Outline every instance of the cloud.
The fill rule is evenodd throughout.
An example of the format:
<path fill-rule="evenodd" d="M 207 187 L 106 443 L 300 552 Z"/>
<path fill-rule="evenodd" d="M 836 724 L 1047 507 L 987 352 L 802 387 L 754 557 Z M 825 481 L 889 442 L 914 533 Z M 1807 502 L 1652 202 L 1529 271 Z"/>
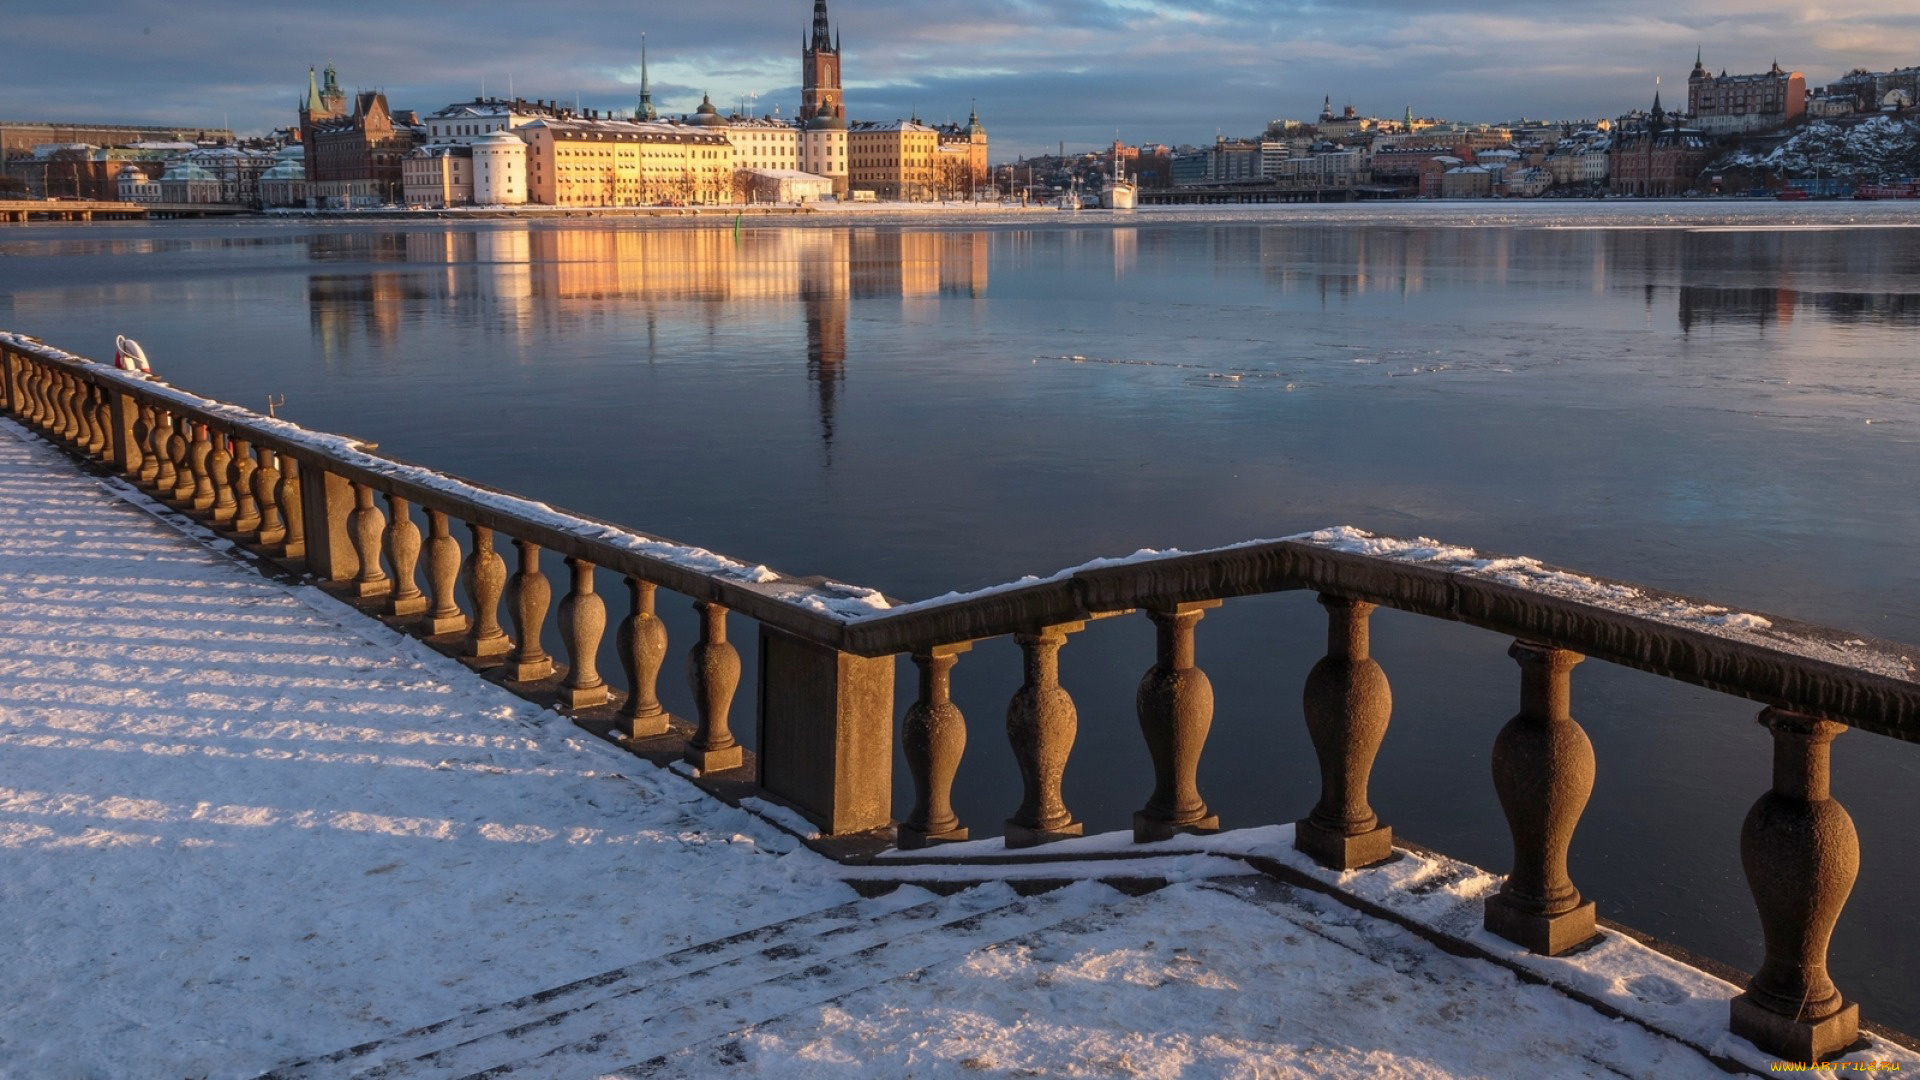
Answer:
<path fill-rule="evenodd" d="M 964 6 L 920 0 L 829 0 L 844 40 L 850 109 L 859 118 L 962 118 L 976 102 L 999 158 L 1109 140 L 1206 142 L 1217 132 L 1246 135 L 1273 118 L 1312 118 L 1324 95 L 1374 114 L 1420 113 L 1467 120 L 1606 117 L 1647 102 L 1656 77 L 1680 87 L 1698 46 L 1714 69 L 1762 70 L 1776 58 L 1819 85 L 1858 65 L 1881 69 L 1920 63 L 1920 14 L 1908 0 L 1807 7 L 1789 0 L 1339 0 L 980 0 Z M 798 108 L 800 47 L 812 21 L 810 0 L 709 0 L 698 6 L 580 0 L 389 3 L 337 0 L 324 5 L 259 4 L 256 0 L 98 0 L 82 11 L 45 0 L 11 0 L 7 119 L 143 122 L 231 127 L 250 134 L 292 124 L 308 67 L 335 63 L 348 89 L 384 89 L 395 107 L 429 111 L 485 91 L 580 102 L 589 108 L 631 110 L 638 90 L 640 34 L 647 35 L 656 103 L 668 113 L 691 110 L 704 92 L 726 108 L 754 94 L 760 111 Z"/>

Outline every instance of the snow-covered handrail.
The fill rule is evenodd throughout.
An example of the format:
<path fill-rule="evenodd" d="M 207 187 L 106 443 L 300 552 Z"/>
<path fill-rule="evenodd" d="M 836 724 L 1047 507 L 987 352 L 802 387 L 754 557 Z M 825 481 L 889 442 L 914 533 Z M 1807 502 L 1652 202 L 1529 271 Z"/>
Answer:
<path fill-rule="evenodd" d="M 741 660 L 727 637 L 727 613 L 737 610 L 760 623 L 759 758 L 753 779 L 837 836 L 873 831 L 908 849 L 967 839 L 950 801 L 966 730 L 948 690 L 952 666 L 975 640 L 1013 634 L 1024 653 L 1025 681 L 1008 708 L 1008 731 L 1026 790 L 1005 831 L 1006 848 L 1034 846 L 1081 832 L 1059 791 L 1078 720 L 1057 673 L 1062 645 L 1090 619 L 1142 609 L 1156 626 L 1159 653 L 1138 694 L 1141 727 L 1155 763 L 1156 789 L 1134 821 L 1141 842 L 1220 827 L 1197 790 L 1198 763 L 1212 715 L 1212 690 L 1194 662 L 1194 630 L 1206 610 L 1234 597 L 1306 588 L 1317 592 L 1329 615 L 1329 652 L 1307 679 L 1306 716 L 1323 774 L 1320 801 L 1295 827 L 1295 846 L 1328 866 L 1355 871 L 1391 856 L 1392 833 L 1369 808 L 1365 785 L 1391 710 L 1385 674 L 1369 654 L 1368 616 L 1379 605 L 1510 634 L 1521 671 L 1522 707 L 1494 744 L 1494 779 L 1514 837 L 1514 870 L 1486 907 L 1486 928 L 1536 952 L 1557 956 L 1598 934 L 1593 909 L 1567 877 L 1566 852 L 1593 783 L 1593 750 L 1569 710 L 1569 670 L 1588 655 L 1760 702 L 1775 745 L 1774 783 L 1743 827 L 1742 851 L 1766 933 L 1767 962 L 1733 1006 L 1731 1030 L 1786 1058 L 1808 1062 L 1852 1041 L 1859 1018 L 1825 974 L 1826 944 L 1858 865 L 1852 824 L 1828 792 L 1827 745 L 1848 726 L 1920 743 L 1920 650 L 1508 557 L 1340 527 L 1196 552 L 1145 551 L 991 588 L 903 605 L 860 586 L 785 575 L 377 454 L 373 447 L 195 396 L 19 336 L 0 333 L 0 404 L 26 422 L 265 555 L 301 567 L 430 641 L 578 711 L 619 706 L 613 722 L 633 741 L 669 735 L 672 723 L 652 690 L 667 650 L 653 595 L 660 586 L 694 599 L 702 630 L 688 657 L 698 721 L 682 738 L 685 758 L 701 771 L 733 775 L 749 762 L 727 725 Z M 891 797 L 893 658 L 903 652 L 920 667 L 920 692 L 900 723 L 917 802 L 894 832 Z M 628 692 L 618 698 L 595 669 L 606 606 L 593 589 L 596 567 L 623 575 L 630 595 L 617 646 Z M 568 654 L 562 667 L 540 649 L 551 589 L 539 563 L 544 550 L 565 556 L 571 579 L 556 620 Z M 493 544 L 497 530 L 519 550 L 511 579 Z M 415 508 L 426 517 L 426 592 L 416 580 L 423 544 Z M 472 533 L 465 562 L 448 520 Z M 504 598 L 513 633 L 497 621 Z"/>

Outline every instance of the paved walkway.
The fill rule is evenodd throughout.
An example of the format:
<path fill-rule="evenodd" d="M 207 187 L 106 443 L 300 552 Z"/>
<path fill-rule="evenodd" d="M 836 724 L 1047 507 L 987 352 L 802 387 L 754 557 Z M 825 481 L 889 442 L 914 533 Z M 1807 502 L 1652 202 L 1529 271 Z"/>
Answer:
<path fill-rule="evenodd" d="M 0 1077 L 454 1076 L 506 1064 L 512 1076 L 1411 1076 L 1722 1076 L 1698 1053 L 1483 964 L 1446 955 L 1405 931 L 1260 879 L 1219 877 L 1130 898 L 1091 882 L 1032 899 L 995 884 L 948 898 L 910 888 L 862 902 L 835 867 L 761 819 L 709 799 L 681 778 L 620 753 L 312 589 L 273 583 L 131 502 L 10 423 L 0 420 L 0 927 L 11 991 L 0 1005 Z"/>

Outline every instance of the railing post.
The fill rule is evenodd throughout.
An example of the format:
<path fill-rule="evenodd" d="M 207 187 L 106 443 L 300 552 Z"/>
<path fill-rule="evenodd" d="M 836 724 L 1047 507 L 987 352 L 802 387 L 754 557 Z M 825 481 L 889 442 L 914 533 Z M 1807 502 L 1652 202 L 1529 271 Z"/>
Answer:
<path fill-rule="evenodd" d="M 1499 892 L 1485 901 L 1484 928 L 1539 955 L 1558 955 L 1596 936 L 1595 904 L 1582 898 L 1566 870 L 1571 838 L 1594 785 L 1594 753 L 1585 732 L 1570 715 L 1570 671 L 1585 657 L 1569 650 L 1516 641 L 1508 652 L 1522 668 L 1521 709 L 1497 735 L 1492 757 L 1494 783 L 1511 831 L 1514 850 L 1513 868 Z"/>
<path fill-rule="evenodd" d="M 897 848 L 914 851 L 936 844 L 968 840 L 969 830 L 961 825 L 951 806 L 952 785 L 966 746 L 965 717 L 950 698 L 950 674 L 960 654 L 972 649 L 971 641 L 940 646 L 912 654 L 918 670 L 918 696 L 902 719 L 901 747 L 915 786 L 915 804 L 906 821 L 897 829 Z"/>
<path fill-rule="evenodd" d="M 212 507 L 215 497 L 208 464 L 214 449 L 210 437 L 209 427 L 205 422 L 189 420 L 192 437 L 187 459 L 192 487 L 185 501 L 194 512 L 203 512 Z"/>
<path fill-rule="evenodd" d="M 1741 861 L 1761 919 L 1765 943 L 1764 961 L 1744 992 L 1730 1003 L 1730 1030 L 1766 1052 L 1794 1062 L 1811 1063 L 1844 1050 L 1858 1038 L 1859 1006 L 1845 1001 L 1826 971 L 1829 940 L 1857 875 L 1860 854 L 1854 824 L 1845 809 L 1831 797 L 1829 779 L 1830 743 L 1847 728 L 1840 723 L 1769 707 L 1758 718 L 1773 736 L 1773 787 L 1753 805 L 1741 829 Z"/>
<path fill-rule="evenodd" d="M 629 613 L 616 630 L 616 649 L 629 691 L 618 713 L 631 738 L 642 738 L 665 734 L 670 728 L 670 717 L 657 698 L 657 678 L 666 658 L 668 645 L 664 623 L 655 615 L 656 585 L 631 576 L 624 578 L 629 595 Z"/>
<path fill-rule="evenodd" d="M 281 475 L 280 488 L 276 499 L 284 520 L 284 538 L 278 554 L 282 560 L 295 565 L 306 565 L 307 544 L 305 523 L 306 517 L 303 474 L 304 468 L 295 457 L 278 454 L 279 470 Z"/>
<path fill-rule="evenodd" d="M 456 591 L 461 561 L 458 543 L 450 534 L 447 515 L 430 507 L 427 511 L 429 526 L 427 545 L 429 590 L 431 595 L 431 606 L 425 617 L 424 632 L 430 636 L 465 632 L 468 627 L 468 619 L 458 606 Z"/>
<path fill-rule="evenodd" d="M 345 478 L 316 467 L 310 470 L 303 465 L 299 473 L 306 564 L 311 572 L 328 582 L 342 582 L 359 577 L 362 562 L 354 552 L 349 520 L 355 508 L 355 498 L 351 483 Z"/>
<path fill-rule="evenodd" d="M 697 727 L 684 753 L 684 759 L 703 772 L 714 772 L 740 767 L 744 762 L 744 753 L 729 729 L 729 709 L 740 678 L 741 664 L 737 650 L 726 639 L 727 607 L 708 601 L 695 601 L 694 608 L 702 620 L 699 640 L 688 655 L 688 673 L 697 708 Z"/>
<path fill-rule="evenodd" d="M 389 493 L 387 500 L 390 513 L 388 523 L 382 538 L 383 547 L 393 572 L 393 584 L 387 604 L 387 614 L 396 617 L 407 617 L 421 614 L 427 610 L 427 600 L 417 584 L 417 566 L 421 549 L 421 538 L 419 530 L 412 520 L 410 502 L 406 499 Z"/>
<path fill-rule="evenodd" d="M 759 633 L 758 758 L 760 785 L 794 805 L 828 835 L 847 835 L 892 825 L 893 701 L 894 657 L 859 657 L 763 625 Z"/>
<path fill-rule="evenodd" d="M 1061 781 L 1077 732 L 1077 712 L 1070 696 L 1058 681 L 1058 654 L 1068 635 L 1085 628 L 1082 620 L 1015 634 L 1023 653 L 1024 681 L 1008 705 L 1007 732 L 1023 782 L 1023 800 L 1016 813 L 1005 822 L 1005 841 L 1008 848 L 1024 848 L 1084 834 L 1084 824 L 1074 820 L 1062 798 Z"/>
<path fill-rule="evenodd" d="M 210 445 L 206 466 L 211 493 L 208 507 L 209 517 L 216 528 L 227 525 L 237 513 L 237 503 L 233 486 L 232 464 L 233 456 L 228 447 L 228 436 L 223 432 L 207 429 Z"/>
<path fill-rule="evenodd" d="M 173 482 L 171 488 L 164 493 L 171 505 L 183 509 L 190 505 L 194 490 L 194 481 L 189 463 L 189 451 L 192 422 L 186 415 L 175 413 L 173 417 L 172 430 L 167 442 L 167 456 L 172 466 Z"/>
<path fill-rule="evenodd" d="M 1214 702 L 1210 680 L 1194 663 L 1194 629 L 1208 608 L 1220 606 L 1216 599 L 1147 610 L 1156 630 L 1156 664 L 1143 676 L 1136 693 L 1136 714 L 1155 769 L 1155 788 L 1145 807 L 1133 815 L 1134 842 L 1139 843 L 1165 840 L 1182 833 L 1210 833 L 1219 831 L 1219 816 L 1212 814 L 1197 789 L 1197 768 L 1211 726 Z"/>
<path fill-rule="evenodd" d="M 135 481 L 139 486 L 151 490 L 156 486 L 162 455 L 156 448 L 162 438 L 159 428 L 160 411 L 151 404 L 142 403 L 140 407 L 139 444 L 140 463 Z"/>
<path fill-rule="evenodd" d="M 1386 860 L 1392 853 L 1392 828 L 1381 824 L 1368 802 L 1369 775 L 1391 718 L 1391 689 L 1382 668 L 1369 654 L 1369 617 L 1375 605 L 1323 594 L 1319 599 L 1329 616 L 1328 652 L 1311 670 L 1304 689 L 1304 715 L 1320 768 L 1322 793 L 1308 817 L 1295 823 L 1294 847 L 1331 869 L 1349 870 Z"/>
<path fill-rule="evenodd" d="M 561 700 L 568 708 L 581 709 L 600 705 L 610 700 L 610 691 L 597 670 L 597 651 L 605 629 L 605 604 L 595 590 L 594 574 L 595 563 L 569 556 L 564 560 L 570 572 L 570 589 L 560 602 L 558 612 L 561 637 L 567 653 L 568 669 L 559 694 Z"/>
<path fill-rule="evenodd" d="M 249 440 L 235 437 L 233 441 L 234 457 L 232 469 L 235 509 L 229 528 L 236 537 L 245 537 L 256 533 L 260 526 L 261 517 L 253 479 L 258 467 L 254 448 Z"/>
<path fill-rule="evenodd" d="M 349 513 L 347 526 L 353 541 L 358 569 L 354 584 L 354 595 L 363 598 L 388 595 L 392 588 L 392 581 L 381 567 L 380 546 L 387 522 L 374 500 L 375 493 L 371 487 L 355 482 L 350 484 L 355 508 Z"/>
<path fill-rule="evenodd" d="M 554 666 L 551 658 L 541 647 L 541 632 L 551 600 L 551 586 L 539 567 L 541 548 L 534 543 L 516 538 L 512 540 L 517 550 L 517 569 L 507 583 L 507 601 L 518 644 L 506 666 L 506 679 L 522 682 L 538 681 L 551 676 Z"/>
<path fill-rule="evenodd" d="M 471 549 L 462 570 L 462 578 L 473 610 L 462 654 L 470 659 L 486 659 L 510 652 L 514 644 L 498 623 L 498 607 L 506 580 L 504 561 L 494 549 L 492 528 L 470 523 Z"/>
<path fill-rule="evenodd" d="M 138 429 L 141 419 L 141 406 L 138 399 L 115 386 L 107 390 L 111 420 L 109 432 L 110 462 L 117 474 L 137 481 L 143 464 L 143 456 L 138 437 Z"/>
<path fill-rule="evenodd" d="M 286 526 L 279 501 L 282 481 L 279 465 L 280 458 L 277 451 L 261 449 L 261 466 L 254 472 L 252 480 L 258 505 L 260 519 L 255 543 L 256 549 L 263 554 L 275 554 L 286 539 Z"/>
<path fill-rule="evenodd" d="M 177 472 L 173 453 L 175 416 L 170 410 L 156 410 L 156 417 L 149 439 L 151 455 L 155 463 L 151 480 L 151 488 L 160 499 L 165 500 L 172 496 L 177 480 Z"/>

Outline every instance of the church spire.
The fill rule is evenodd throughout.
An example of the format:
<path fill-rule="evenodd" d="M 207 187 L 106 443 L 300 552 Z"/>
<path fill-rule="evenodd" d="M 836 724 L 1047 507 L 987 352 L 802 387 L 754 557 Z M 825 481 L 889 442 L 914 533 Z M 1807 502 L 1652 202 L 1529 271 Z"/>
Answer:
<path fill-rule="evenodd" d="M 309 67 L 309 87 L 304 108 L 309 114 L 318 115 L 324 111 L 324 107 L 321 101 L 315 68 Z"/>
<path fill-rule="evenodd" d="M 811 49 L 820 52 L 837 52 L 830 29 L 827 5 L 826 0 L 815 0 Z"/>
<path fill-rule="evenodd" d="M 642 78 L 636 119 L 649 121 L 658 119 L 657 111 L 652 102 L 648 70 L 646 44 L 646 36 L 644 31 L 641 36 L 642 56 Z"/>

